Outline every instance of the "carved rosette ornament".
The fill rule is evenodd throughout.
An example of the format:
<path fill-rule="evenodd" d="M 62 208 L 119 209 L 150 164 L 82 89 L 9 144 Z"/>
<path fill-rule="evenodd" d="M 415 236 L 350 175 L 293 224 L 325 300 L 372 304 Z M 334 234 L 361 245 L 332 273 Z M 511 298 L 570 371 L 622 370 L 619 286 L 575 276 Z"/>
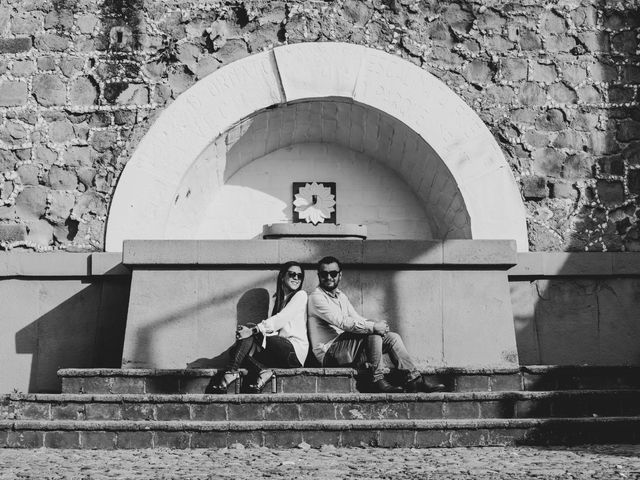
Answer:
<path fill-rule="evenodd" d="M 328 184 L 315 182 L 309 183 L 294 183 L 294 221 L 311 223 L 315 225 L 327 221 L 335 223 L 335 208 L 336 204 L 335 187 L 335 183 Z"/>

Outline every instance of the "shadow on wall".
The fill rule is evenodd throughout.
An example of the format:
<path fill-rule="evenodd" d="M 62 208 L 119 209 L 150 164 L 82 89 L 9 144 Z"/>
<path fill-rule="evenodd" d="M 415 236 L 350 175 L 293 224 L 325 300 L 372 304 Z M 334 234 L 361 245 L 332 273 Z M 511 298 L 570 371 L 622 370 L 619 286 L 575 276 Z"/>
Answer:
<path fill-rule="evenodd" d="M 16 354 L 32 354 L 28 389 L 29 393 L 48 392 L 59 392 L 61 387 L 56 371 L 61 368 L 116 368 L 120 366 L 130 286 L 130 279 L 126 276 L 89 285 L 17 332 L 15 336 Z"/>
<path fill-rule="evenodd" d="M 594 274 L 575 276 L 580 272 L 605 259 L 597 254 L 570 254 L 566 261 L 552 277 L 511 277 L 510 284 L 517 344 L 522 365 L 640 365 L 640 323 L 638 313 L 640 309 L 640 278 L 626 277 L 605 277 Z M 593 264 L 583 257 L 592 255 Z"/>
<path fill-rule="evenodd" d="M 265 288 L 252 288 L 241 295 L 237 305 L 236 325 L 239 326 L 249 324 L 257 324 L 269 316 L 269 302 L 270 298 L 269 293 Z M 187 363 L 187 368 L 219 368 L 227 365 L 232 344 L 225 351 L 211 358 L 199 358 L 191 362 Z"/>

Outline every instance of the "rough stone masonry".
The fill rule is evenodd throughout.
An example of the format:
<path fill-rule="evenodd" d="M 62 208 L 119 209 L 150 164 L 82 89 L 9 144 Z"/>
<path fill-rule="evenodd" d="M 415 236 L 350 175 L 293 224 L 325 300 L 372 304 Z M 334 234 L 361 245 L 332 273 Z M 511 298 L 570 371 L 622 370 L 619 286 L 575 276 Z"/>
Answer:
<path fill-rule="evenodd" d="M 102 251 L 106 215 L 117 180 L 131 153 L 159 113 L 187 88 L 208 74 L 237 59 L 281 44 L 312 41 L 337 41 L 361 44 L 396 54 L 437 76 L 476 110 L 498 140 L 521 188 L 527 211 L 530 248 L 539 251 L 640 251 L 640 113 L 638 109 L 640 74 L 640 6 L 636 1 L 586 0 L 387 0 L 273 1 L 259 0 L 199 2 L 182 0 L 0 0 L 0 249 Z"/>

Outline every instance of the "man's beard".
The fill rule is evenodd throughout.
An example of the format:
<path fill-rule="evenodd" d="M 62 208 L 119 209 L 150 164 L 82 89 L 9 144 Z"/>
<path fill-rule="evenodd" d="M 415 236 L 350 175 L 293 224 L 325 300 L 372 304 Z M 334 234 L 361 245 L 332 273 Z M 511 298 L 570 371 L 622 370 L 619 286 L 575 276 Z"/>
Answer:
<path fill-rule="evenodd" d="M 337 281 L 334 285 L 330 286 L 320 286 L 326 291 L 331 292 L 335 290 L 338 286 L 338 282 Z"/>

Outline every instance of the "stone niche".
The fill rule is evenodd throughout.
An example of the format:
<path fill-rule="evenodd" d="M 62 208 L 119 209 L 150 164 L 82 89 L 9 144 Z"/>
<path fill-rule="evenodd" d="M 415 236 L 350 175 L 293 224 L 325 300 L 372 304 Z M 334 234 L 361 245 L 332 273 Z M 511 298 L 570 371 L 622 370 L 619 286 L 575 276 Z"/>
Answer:
<path fill-rule="evenodd" d="M 419 366 L 499 368 L 518 366 L 518 360 L 507 272 L 516 262 L 515 242 L 506 240 L 449 240 L 445 241 L 375 240 L 318 240 L 283 239 L 279 240 L 125 241 L 122 261 L 133 271 L 122 364 L 122 368 L 149 368 L 222 367 L 226 361 L 226 349 L 233 344 L 237 325 L 260 321 L 268 316 L 278 268 L 285 261 L 294 259 L 306 265 L 305 290 L 310 291 L 318 284 L 314 266 L 321 256 L 333 255 L 344 261 L 344 276 L 341 286 L 357 309 L 367 318 L 388 318 L 393 329 L 401 334 Z"/>

